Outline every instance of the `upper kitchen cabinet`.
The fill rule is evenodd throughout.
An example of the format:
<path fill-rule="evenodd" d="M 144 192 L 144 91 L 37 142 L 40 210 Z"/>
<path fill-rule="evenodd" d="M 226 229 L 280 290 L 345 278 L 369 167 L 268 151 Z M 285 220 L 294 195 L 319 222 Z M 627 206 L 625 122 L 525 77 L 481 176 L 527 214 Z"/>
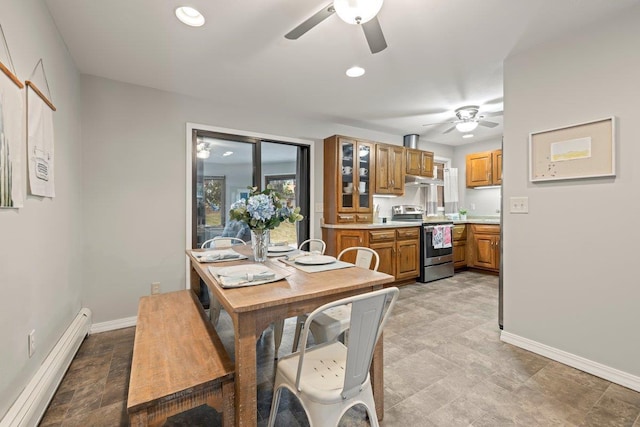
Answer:
<path fill-rule="evenodd" d="M 407 148 L 405 149 L 406 167 L 406 174 L 434 178 L 434 154 L 431 152 L 419 150 L 417 149 Z"/>
<path fill-rule="evenodd" d="M 404 195 L 404 147 L 400 146 L 384 144 L 375 144 L 376 156 L 376 167 L 375 194 L 383 194 Z"/>
<path fill-rule="evenodd" d="M 325 209 L 324 218 L 325 222 L 330 224 L 341 223 L 371 223 L 373 219 L 373 209 L 372 184 L 374 183 L 376 174 L 374 150 L 375 143 L 353 138 L 335 135 L 324 140 L 324 197 Z"/>
<path fill-rule="evenodd" d="M 498 185 L 502 184 L 502 150 L 490 151 L 470 154 L 466 156 L 466 187 L 474 187 Z"/>

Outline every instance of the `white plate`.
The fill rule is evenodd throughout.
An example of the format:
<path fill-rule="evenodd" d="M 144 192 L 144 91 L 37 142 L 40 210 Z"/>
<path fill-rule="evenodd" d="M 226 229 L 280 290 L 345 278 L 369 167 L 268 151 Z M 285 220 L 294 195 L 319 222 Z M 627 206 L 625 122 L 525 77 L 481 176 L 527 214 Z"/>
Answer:
<path fill-rule="evenodd" d="M 268 248 L 268 252 L 289 252 L 294 250 L 295 248 L 292 247 L 287 245 L 281 245 L 279 246 L 269 246 Z"/>
<path fill-rule="evenodd" d="M 303 256 L 295 259 L 295 262 L 300 264 L 307 265 L 318 265 L 329 264 L 335 262 L 336 258 L 332 256 L 322 255 L 311 255 L 307 256 Z"/>
<path fill-rule="evenodd" d="M 248 273 L 255 274 L 268 272 L 272 272 L 269 268 L 259 264 L 247 264 L 245 265 L 238 265 L 226 267 L 221 268 L 216 270 L 216 273 L 221 276 L 234 277 L 245 277 Z"/>

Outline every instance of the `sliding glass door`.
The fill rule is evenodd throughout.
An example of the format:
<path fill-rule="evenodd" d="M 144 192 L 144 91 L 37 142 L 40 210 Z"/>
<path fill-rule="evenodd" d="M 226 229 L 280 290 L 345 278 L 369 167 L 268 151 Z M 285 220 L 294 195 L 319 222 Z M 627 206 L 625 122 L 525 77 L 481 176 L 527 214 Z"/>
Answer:
<path fill-rule="evenodd" d="M 218 236 L 237 237 L 250 242 L 250 233 L 246 226 L 230 219 L 228 213 L 231 205 L 236 201 L 249 195 L 249 187 L 257 187 L 261 191 L 269 186 L 280 193 L 291 207 L 300 206 L 302 214 L 305 220 L 295 224 L 284 223 L 271 233 L 271 241 L 296 245 L 309 237 L 310 176 L 309 168 L 310 156 L 310 147 L 306 145 L 205 131 L 194 131 L 193 138 L 192 179 L 193 184 L 192 229 L 192 248 L 198 248 L 207 240 Z"/>

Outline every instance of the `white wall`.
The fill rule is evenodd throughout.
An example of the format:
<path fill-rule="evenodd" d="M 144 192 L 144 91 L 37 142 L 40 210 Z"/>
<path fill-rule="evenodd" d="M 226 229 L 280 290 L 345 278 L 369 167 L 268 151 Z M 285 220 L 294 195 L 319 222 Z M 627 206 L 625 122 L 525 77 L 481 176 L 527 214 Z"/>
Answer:
<path fill-rule="evenodd" d="M 505 64 L 504 197 L 524 196 L 529 198 L 529 215 L 504 214 L 504 331 L 627 373 L 638 378 L 640 374 L 640 288 L 634 267 L 637 260 L 637 243 L 640 239 L 636 213 L 640 210 L 638 161 L 640 154 L 638 115 L 640 60 L 638 45 L 640 38 L 640 6 L 608 24 L 593 26 L 585 31 L 509 58 Z M 613 178 L 533 183 L 528 182 L 528 133 L 602 118 L 615 115 L 618 120 L 616 136 L 617 176 Z"/>
<path fill-rule="evenodd" d="M 312 207 L 323 198 L 322 140 L 335 133 L 384 142 L 401 141 L 401 137 L 296 117 L 273 116 L 267 111 L 213 104 L 207 101 L 91 76 L 82 75 L 84 163 L 88 165 L 84 173 L 84 211 L 87 221 L 83 229 L 85 236 L 85 254 L 83 258 L 86 304 L 94 312 L 94 323 L 135 316 L 139 296 L 150 294 L 150 282 L 159 281 L 163 292 L 184 288 L 186 283 L 184 268 L 185 258 L 186 149 L 185 132 L 187 122 L 315 141 L 315 176 L 312 183 L 315 193 Z M 315 236 L 320 236 L 320 213 L 311 228 Z"/>
<path fill-rule="evenodd" d="M 81 159 L 79 76 L 43 2 L 39 0 L 0 1 L 0 21 L 10 49 L 18 78 L 23 82 L 29 78 L 36 63 L 42 57 L 51 93 L 51 98 L 57 109 L 53 114 L 55 137 L 55 198 L 26 197 L 24 207 L 18 210 L 0 210 L 0 419 L 4 415 L 81 307 L 81 226 L 83 219 L 81 201 L 82 172 L 83 166 Z M 24 134 L 22 157 L 23 194 L 27 194 L 26 153 L 26 110 L 22 113 Z M 27 335 L 33 328 L 36 332 L 36 353 L 28 359 Z M 38 73 L 32 80 L 41 88 L 47 86 Z M 22 89 L 23 102 L 26 108 L 26 89 Z M 0 78 L 7 78 L 1 72 Z"/>

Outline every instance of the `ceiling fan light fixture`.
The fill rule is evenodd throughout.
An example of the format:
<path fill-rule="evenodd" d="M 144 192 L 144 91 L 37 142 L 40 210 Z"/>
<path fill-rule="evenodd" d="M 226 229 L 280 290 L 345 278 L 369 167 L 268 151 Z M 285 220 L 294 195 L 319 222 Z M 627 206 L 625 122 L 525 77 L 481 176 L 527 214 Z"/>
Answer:
<path fill-rule="evenodd" d="M 368 22 L 376 16 L 382 7 L 383 0 L 334 0 L 333 6 L 337 15 L 345 22 L 351 24 L 362 24 Z"/>
<path fill-rule="evenodd" d="M 210 151 L 204 149 L 202 150 L 197 152 L 197 158 L 204 159 L 208 159 L 210 156 Z"/>
<path fill-rule="evenodd" d="M 455 125 L 456 129 L 462 133 L 469 132 L 473 131 L 478 126 L 478 122 L 474 121 L 464 121 Z"/>
<path fill-rule="evenodd" d="M 357 66 L 354 66 L 346 70 L 346 75 L 350 77 L 359 77 L 365 74 L 365 69 L 361 67 Z"/>
<path fill-rule="evenodd" d="M 205 19 L 203 15 L 197 10 L 191 7 L 186 6 L 182 6 L 175 9 L 175 13 L 177 18 L 186 25 L 194 27 L 198 27 L 204 25 Z"/>

